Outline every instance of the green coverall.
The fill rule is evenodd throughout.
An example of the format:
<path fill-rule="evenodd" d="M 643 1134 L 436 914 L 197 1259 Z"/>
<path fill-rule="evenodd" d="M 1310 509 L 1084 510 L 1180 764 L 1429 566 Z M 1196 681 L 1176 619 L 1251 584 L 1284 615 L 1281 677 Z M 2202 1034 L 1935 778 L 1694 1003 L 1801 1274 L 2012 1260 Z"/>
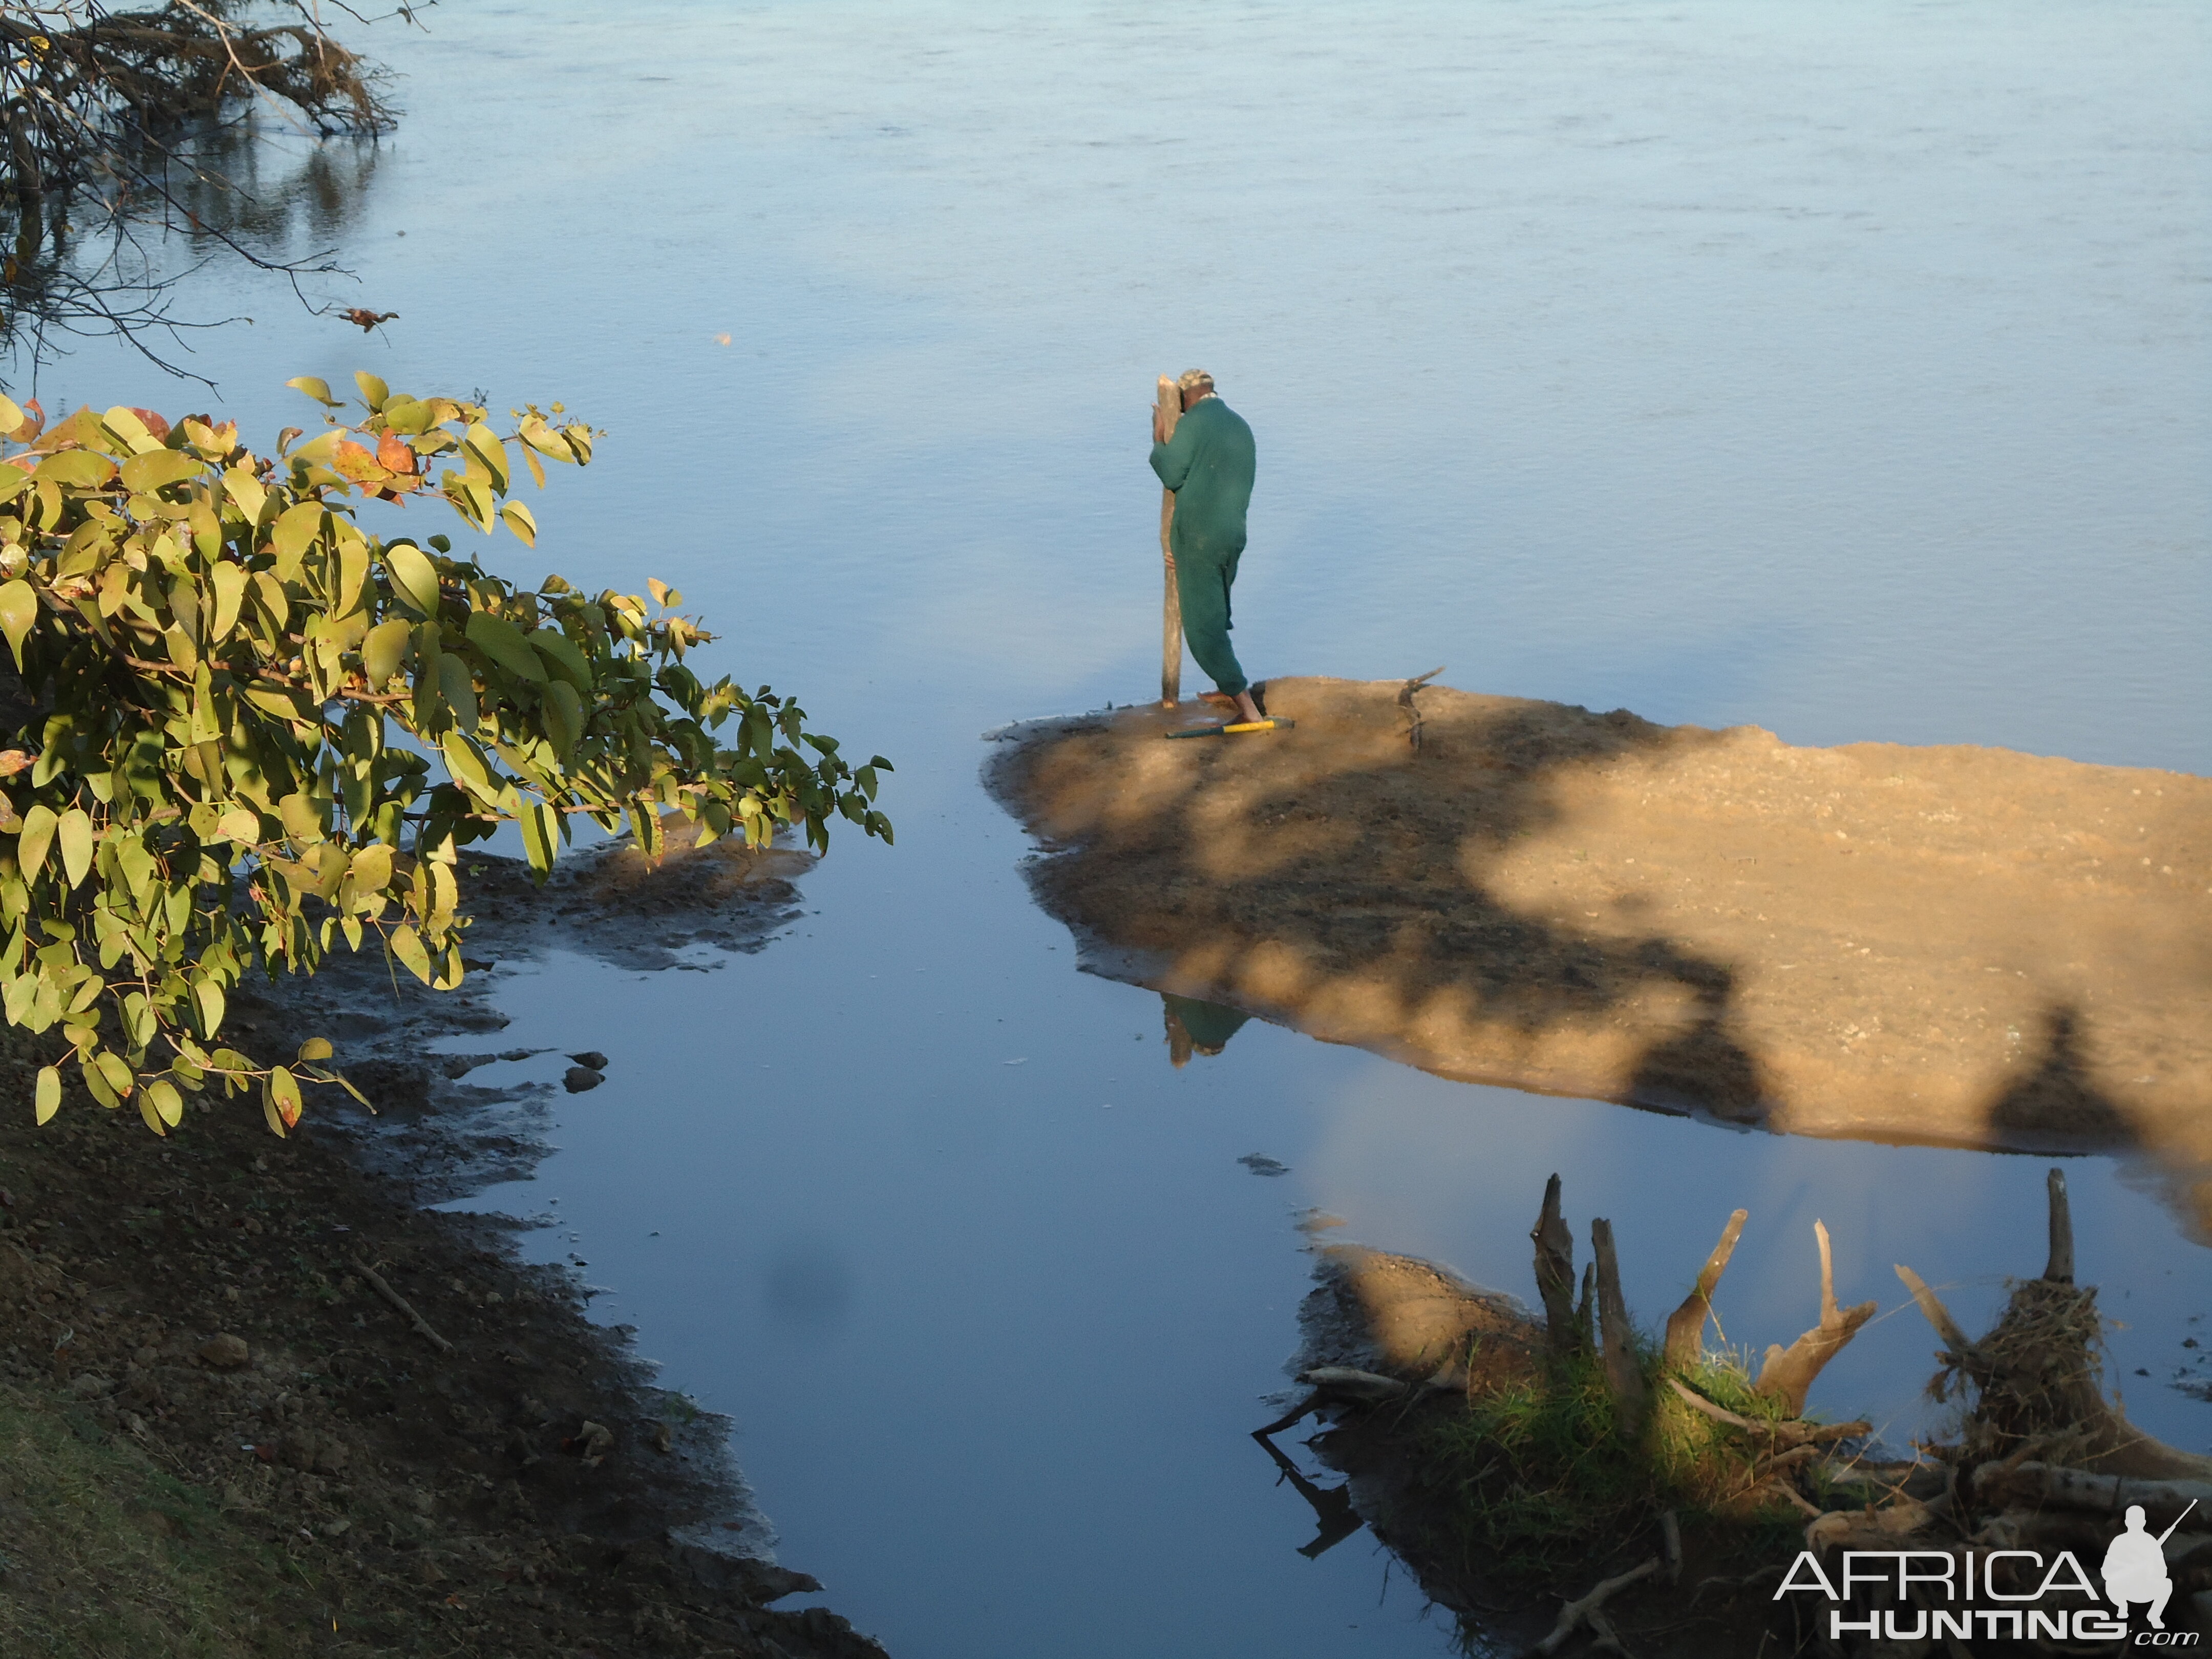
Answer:
<path fill-rule="evenodd" d="M 1216 396 L 1207 396 L 1182 415 L 1170 442 L 1152 446 L 1150 463 L 1165 487 L 1176 494 L 1170 534 L 1184 632 L 1194 659 L 1221 691 L 1235 696 L 1249 684 L 1230 644 L 1231 591 L 1246 541 L 1246 515 L 1255 474 L 1255 447 L 1249 426 Z"/>

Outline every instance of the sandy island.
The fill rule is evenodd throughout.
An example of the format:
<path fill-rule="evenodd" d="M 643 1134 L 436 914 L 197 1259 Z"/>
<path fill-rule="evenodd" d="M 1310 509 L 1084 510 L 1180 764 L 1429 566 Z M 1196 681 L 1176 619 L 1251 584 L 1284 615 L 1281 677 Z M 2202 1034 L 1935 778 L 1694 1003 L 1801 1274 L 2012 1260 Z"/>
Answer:
<path fill-rule="evenodd" d="M 2212 1231 L 2212 780 L 1966 746 L 1793 748 L 1760 728 L 1660 727 L 1631 714 L 1392 683 L 1309 678 L 1271 682 L 1268 711 L 1296 720 L 1295 731 L 1223 739 L 1163 741 L 1201 715 L 1149 707 L 1021 725 L 1003 733 L 987 781 L 1048 849 L 1028 868 L 1039 900 L 1077 932 L 1090 968 L 1164 991 L 1229 1005 L 1455 1078 L 1697 1114 L 1791 1133 L 2045 1152 L 2150 1151 L 2199 1231 Z"/>

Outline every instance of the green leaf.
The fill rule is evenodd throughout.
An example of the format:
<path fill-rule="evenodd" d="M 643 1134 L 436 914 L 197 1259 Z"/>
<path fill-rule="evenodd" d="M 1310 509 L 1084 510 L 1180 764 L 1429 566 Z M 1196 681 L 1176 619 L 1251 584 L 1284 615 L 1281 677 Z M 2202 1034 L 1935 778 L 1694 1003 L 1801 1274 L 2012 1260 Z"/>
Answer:
<path fill-rule="evenodd" d="M 364 672 L 373 690 L 380 691 L 393 676 L 398 673 L 414 631 L 414 625 L 404 618 L 392 617 L 368 631 L 362 647 Z"/>
<path fill-rule="evenodd" d="M 266 489 L 251 471 L 242 466 L 233 466 L 223 474 L 224 491 L 250 524 L 258 523 L 267 497 Z"/>
<path fill-rule="evenodd" d="M 204 976 L 192 982 L 191 995 L 195 1009 L 198 1016 L 201 1036 L 212 1041 L 223 1021 L 226 1009 L 225 995 L 222 987 L 212 976 Z"/>
<path fill-rule="evenodd" d="M 503 493 L 508 486 L 510 473 L 504 444 L 488 426 L 477 422 L 467 427 L 464 438 L 465 449 L 477 459 L 490 474 L 497 489 Z"/>
<path fill-rule="evenodd" d="M 398 596 L 421 615 L 430 618 L 438 615 L 439 582 L 434 565 L 419 549 L 405 542 L 387 545 L 384 551 L 386 567 Z"/>
<path fill-rule="evenodd" d="M 459 729 L 466 731 L 475 730 L 478 720 L 478 706 L 470 665 L 461 657 L 447 654 L 439 659 L 439 689 Z"/>
<path fill-rule="evenodd" d="M 432 971 L 428 953 L 414 927 L 404 924 L 392 930 L 389 941 L 392 952 L 418 980 L 426 984 L 431 981 Z"/>
<path fill-rule="evenodd" d="M 273 1068 L 264 1084 L 267 1099 L 274 1107 L 287 1129 L 295 1127 L 301 1113 L 301 1096 L 297 1081 L 289 1068 L 281 1066 Z"/>
<path fill-rule="evenodd" d="M 0 586 L 0 631 L 4 633 L 20 669 L 22 665 L 22 642 L 39 617 L 40 604 L 35 592 L 27 582 L 19 578 Z"/>
<path fill-rule="evenodd" d="M 500 517 L 513 532 L 528 546 L 534 547 L 537 533 L 537 526 L 534 516 L 525 504 L 518 501 L 510 501 L 501 507 Z"/>
<path fill-rule="evenodd" d="M 401 436 L 411 436 L 422 434 L 434 423 L 434 413 L 428 403 L 403 395 L 386 399 L 380 410 L 386 430 Z"/>
<path fill-rule="evenodd" d="M 499 793 L 483 757 L 473 743 L 456 731 L 448 731 L 441 740 L 441 749 L 449 772 L 456 782 L 488 805 L 496 805 Z"/>
<path fill-rule="evenodd" d="M 183 1103 L 180 1093 L 175 1085 L 166 1079 L 148 1084 L 146 1093 L 162 1121 L 170 1127 L 179 1126 L 183 1115 Z"/>
<path fill-rule="evenodd" d="M 236 623 L 250 576 L 244 565 L 225 559 L 216 563 L 210 576 L 216 594 L 211 628 L 208 639 L 211 649 L 225 642 Z"/>
<path fill-rule="evenodd" d="M 19 839 L 17 853 L 19 866 L 27 879 L 35 877 L 42 869 L 57 827 L 58 818 L 50 808 L 41 803 L 33 805 L 23 816 L 23 827 Z"/>
<path fill-rule="evenodd" d="M 254 846 L 260 839 L 260 821 L 258 814 L 242 808 L 234 808 L 221 814 L 216 826 L 219 836 L 243 847 Z"/>
<path fill-rule="evenodd" d="M 270 532 L 270 541 L 277 556 L 276 573 L 281 580 L 289 580 L 297 577 L 303 556 L 321 532 L 325 510 L 319 501 L 311 501 L 294 505 L 279 516 Z"/>
<path fill-rule="evenodd" d="M 297 1057 L 302 1064 L 330 1059 L 334 1052 L 332 1046 L 327 1039 L 318 1036 L 307 1039 L 299 1048 Z"/>
<path fill-rule="evenodd" d="M 57 452 L 44 458 L 33 474 L 33 481 L 82 488 L 96 488 L 106 484 L 116 474 L 116 465 L 107 458 L 90 450 L 75 449 Z"/>
<path fill-rule="evenodd" d="M 332 398 L 328 383 L 320 378 L 313 376 L 298 376 L 287 380 L 285 384 L 288 387 L 297 390 L 327 407 L 333 408 L 339 406 L 337 401 Z"/>
<path fill-rule="evenodd" d="M 161 447 L 137 411 L 127 405 L 115 405 L 104 411 L 96 420 L 100 447 L 112 450 L 119 448 L 135 455 Z M 88 418 L 82 410 L 76 419 L 83 421 Z"/>
<path fill-rule="evenodd" d="M 305 844 L 320 841 L 324 835 L 321 810 L 313 798 L 303 793 L 294 793 L 282 799 L 277 804 L 277 812 L 288 835 L 295 841 Z"/>
<path fill-rule="evenodd" d="M 93 861 L 94 834 L 91 818 L 80 808 L 72 807 L 58 817 L 56 831 L 68 884 L 72 889 L 80 884 L 89 872 Z"/>
<path fill-rule="evenodd" d="M 109 1085 L 94 1059 L 81 1056 L 79 1062 L 81 1077 L 97 1103 L 112 1109 L 119 1106 L 120 1099 Z"/>
<path fill-rule="evenodd" d="M 364 895 L 382 890 L 389 886 L 393 866 L 393 849 L 380 842 L 369 844 L 354 855 L 351 869 L 356 893 Z"/>
<path fill-rule="evenodd" d="M 567 764 L 583 733 L 584 718 L 581 703 L 575 689 L 565 681 L 556 680 L 548 684 L 540 707 L 548 737 L 563 763 Z"/>
<path fill-rule="evenodd" d="M 532 650 L 522 632 L 511 623 L 482 610 L 471 612 L 466 629 L 466 637 L 495 662 L 519 677 L 542 685 L 548 678 L 538 655 Z"/>
<path fill-rule="evenodd" d="M 184 452 L 165 448 L 155 448 L 131 457 L 120 467 L 123 486 L 134 493 L 147 493 L 195 477 L 205 469 L 198 458 Z"/>
<path fill-rule="evenodd" d="M 154 1081 L 147 1085 L 141 1104 L 143 1112 L 149 1108 L 163 1125 L 174 1128 L 180 1124 L 183 1115 L 183 1103 L 180 1094 L 173 1084 L 164 1079 Z"/>
<path fill-rule="evenodd" d="M 3 395 L 0 395 L 0 437 L 12 437 L 23 424 L 27 417 L 21 408 Z"/>
<path fill-rule="evenodd" d="M 95 1057 L 95 1063 L 100 1074 L 118 1098 L 127 1098 L 135 1090 L 137 1084 L 136 1073 L 122 1057 L 110 1051 L 102 1050 Z"/>
<path fill-rule="evenodd" d="M 337 538 L 337 582 L 331 608 L 332 617 L 349 617 L 358 606 L 370 569 L 368 545 L 358 535 L 340 534 Z"/>
<path fill-rule="evenodd" d="M 580 692 L 589 692 L 592 688 L 591 671 L 582 653 L 573 641 L 556 628 L 541 628 L 525 636 L 532 647 L 538 653 L 553 675 L 564 678 Z"/>
<path fill-rule="evenodd" d="M 369 410 L 380 411 L 389 398 L 389 388 L 382 379 L 365 371 L 356 371 L 354 378 Z"/>
<path fill-rule="evenodd" d="M 527 860 L 532 868 L 541 875 L 552 869 L 558 835 L 558 817 L 553 808 L 542 801 L 526 802 L 518 816 Z"/>
<path fill-rule="evenodd" d="M 37 1123 L 42 1125 L 50 1121 L 58 1111 L 61 1097 L 61 1081 L 58 1069 L 52 1065 L 40 1068 L 37 1074 L 34 1092 L 34 1111 Z"/>

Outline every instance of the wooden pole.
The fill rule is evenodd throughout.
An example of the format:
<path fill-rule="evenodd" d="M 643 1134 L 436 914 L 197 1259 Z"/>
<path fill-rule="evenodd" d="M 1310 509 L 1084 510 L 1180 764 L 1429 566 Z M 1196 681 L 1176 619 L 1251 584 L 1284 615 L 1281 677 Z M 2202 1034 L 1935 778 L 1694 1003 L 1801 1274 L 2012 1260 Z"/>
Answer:
<path fill-rule="evenodd" d="M 1160 523 L 1160 541 L 1164 572 L 1161 701 L 1163 708 L 1174 708 L 1180 702 L 1180 675 L 1182 654 L 1182 629 L 1175 561 L 1170 538 L 1175 503 L 1174 491 L 1164 489 Z M 1157 404 L 1164 435 L 1171 438 L 1182 412 L 1180 389 L 1175 379 L 1164 375 L 1158 381 Z"/>

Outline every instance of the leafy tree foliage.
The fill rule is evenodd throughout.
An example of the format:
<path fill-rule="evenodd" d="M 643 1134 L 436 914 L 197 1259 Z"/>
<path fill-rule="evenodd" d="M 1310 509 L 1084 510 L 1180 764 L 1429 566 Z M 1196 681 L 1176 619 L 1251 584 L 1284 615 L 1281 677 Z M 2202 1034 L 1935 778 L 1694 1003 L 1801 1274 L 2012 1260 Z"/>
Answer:
<path fill-rule="evenodd" d="M 312 972 L 327 951 L 374 942 L 425 984 L 447 990 L 461 982 L 464 914 L 455 850 L 513 821 L 541 881 L 579 813 L 659 854 L 663 811 L 681 811 L 702 843 L 732 835 L 758 847 L 787 825 L 824 848 L 834 815 L 889 842 L 892 828 L 874 805 L 882 757 L 853 767 L 791 701 L 694 674 L 685 653 L 711 638 L 657 580 L 642 595 L 580 592 L 556 575 L 526 591 L 454 552 L 447 537 L 377 538 L 356 522 L 363 501 L 442 499 L 470 530 L 535 541 L 536 520 L 514 491 L 524 471 L 542 489 L 546 464 L 587 465 L 595 434 L 555 405 L 518 411 L 502 435 L 482 407 L 454 398 L 399 395 L 364 373 L 356 417 L 312 377 L 290 382 L 325 410 L 319 434 L 288 428 L 270 457 L 240 447 L 234 423 L 130 409 L 82 410 L 52 426 L 0 396 L 0 624 L 35 711 L 0 760 L 0 999 L 11 1024 L 58 1034 L 68 1052 L 38 1073 L 34 1106 L 41 1123 L 58 1108 L 65 1064 L 104 1106 L 132 1101 L 157 1134 L 180 1121 L 184 1091 L 258 1090 L 272 1130 L 297 1122 L 303 1081 L 347 1086 L 317 1037 L 290 1064 L 264 1066 L 220 1042 L 228 993 L 249 969 Z"/>

